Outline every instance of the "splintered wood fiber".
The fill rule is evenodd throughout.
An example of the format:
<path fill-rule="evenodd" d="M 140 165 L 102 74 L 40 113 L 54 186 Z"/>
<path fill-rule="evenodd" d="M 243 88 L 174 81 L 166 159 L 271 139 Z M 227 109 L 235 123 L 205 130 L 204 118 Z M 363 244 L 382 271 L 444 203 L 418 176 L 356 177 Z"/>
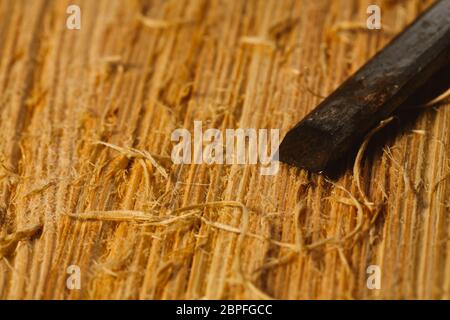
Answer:
<path fill-rule="evenodd" d="M 302 0 L 229 0 L 153 1 L 85 0 L 0 0 L 0 297 L 7 299 L 242 299 L 325 299 L 450 298 L 450 148 L 450 110 L 445 103 L 416 111 L 412 120 L 397 118 L 374 135 L 352 171 L 353 159 L 344 174 L 333 180 L 282 164 L 276 175 L 262 176 L 259 165 L 173 164 L 171 133 L 179 127 L 193 131 L 195 121 L 202 121 L 203 128 L 280 128 L 280 137 L 430 5 L 433 1 L 413 0 Z M 367 30 L 367 7 L 372 4 L 380 5 L 383 30 Z M 81 7 L 81 30 L 66 29 L 67 7 L 73 3 Z M 372 290 L 366 285 L 372 270 L 379 270 L 381 288 Z M 67 284 L 79 267 L 80 289 Z"/>

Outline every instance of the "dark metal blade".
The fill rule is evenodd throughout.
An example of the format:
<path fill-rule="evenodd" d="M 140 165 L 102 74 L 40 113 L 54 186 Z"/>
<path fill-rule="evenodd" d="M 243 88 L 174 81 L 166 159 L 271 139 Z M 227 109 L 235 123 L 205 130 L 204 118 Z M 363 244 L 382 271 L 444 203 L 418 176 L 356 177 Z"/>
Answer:
<path fill-rule="evenodd" d="M 325 170 L 335 162 L 344 156 L 355 144 L 361 141 L 365 134 L 390 115 L 404 102 L 414 94 L 441 70 L 450 63 L 450 0 L 441 0 L 436 3 L 395 39 L 342 85 L 290 131 L 286 135 L 279 148 L 279 159 L 286 163 L 313 171 L 320 171 Z"/>

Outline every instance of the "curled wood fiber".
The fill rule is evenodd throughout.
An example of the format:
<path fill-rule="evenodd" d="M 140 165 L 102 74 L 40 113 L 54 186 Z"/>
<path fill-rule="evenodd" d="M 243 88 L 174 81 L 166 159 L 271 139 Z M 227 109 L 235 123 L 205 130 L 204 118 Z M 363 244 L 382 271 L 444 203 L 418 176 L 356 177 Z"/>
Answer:
<path fill-rule="evenodd" d="M 62 299 L 125 298 L 158 299 L 239 298 L 450 298 L 449 149 L 450 110 L 445 105 L 424 110 L 413 123 L 399 125 L 393 138 L 375 148 L 367 148 L 354 177 L 351 169 L 336 182 L 283 165 L 276 176 L 260 176 L 258 166 L 171 165 L 170 133 L 177 128 L 192 128 L 195 119 L 212 128 L 280 128 L 283 134 L 318 103 L 432 2 L 416 0 L 374 2 L 382 7 L 383 31 L 368 31 L 360 27 L 367 20 L 366 8 L 375 1 L 360 0 L 280 1 L 126 1 L 110 0 L 92 1 L 0 0 L 0 244 L 15 240 L 0 256 L 0 298 Z M 65 28 L 67 5 L 77 3 L 82 8 L 82 30 L 72 31 Z M 382 280 L 381 290 L 368 290 L 366 284 L 368 265 L 380 265 Z M 81 270 L 81 290 L 66 289 L 67 266 L 78 265 Z"/>

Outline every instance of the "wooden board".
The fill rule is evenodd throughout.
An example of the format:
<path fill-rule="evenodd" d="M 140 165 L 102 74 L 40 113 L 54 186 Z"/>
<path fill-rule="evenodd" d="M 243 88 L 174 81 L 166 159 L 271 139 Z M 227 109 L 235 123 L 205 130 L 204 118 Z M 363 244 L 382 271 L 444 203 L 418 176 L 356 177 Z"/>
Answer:
<path fill-rule="evenodd" d="M 444 105 L 415 112 L 414 119 L 398 118 L 391 129 L 378 133 L 362 161 L 360 178 L 363 191 L 374 205 L 372 211 L 366 207 L 351 168 L 335 181 L 281 164 L 278 175 L 261 176 L 258 165 L 174 165 L 170 160 L 172 147 L 171 134 L 177 127 L 193 130 L 194 121 L 202 121 L 204 128 L 279 128 L 282 136 L 300 119 L 432 3 L 420 0 L 219 1 L 215 0 L 169 1 L 130 1 L 0 0 L 0 243 L 3 247 L 0 263 L 0 298 L 93 299 L 97 298 L 144 299 L 253 299 L 264 298 L 295 299 L 450 298 L 450 147 L 450 109 Z M 378 4 L 382 10 L 382 31 L 365 29 L 369 4 Z M 72 3 L 81 7 L 81 30 L 66 29 L 67 8 Z M 367 269 L 372 264 L 380 268 L 381 289 L 369 290 Z M 105 221 L 107 217 L 123 217 L 139 215 L 160 224 L 147 226 L 129 221 Z M 72 290 L 66 284 L 73 271 L 69 266 L 80 267 L 80 290 Z M 89 213 L 98 219 L 87 221 L 71 217 Z M 209 203 L 192 209 L 185 207 Z"/>

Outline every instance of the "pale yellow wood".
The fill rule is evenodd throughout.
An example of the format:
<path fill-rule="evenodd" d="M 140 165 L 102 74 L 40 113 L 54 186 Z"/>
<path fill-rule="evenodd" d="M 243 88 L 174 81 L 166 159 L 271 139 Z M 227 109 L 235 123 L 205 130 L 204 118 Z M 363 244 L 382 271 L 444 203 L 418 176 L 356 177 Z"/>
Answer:
<path fill-rule="evenodd" d="M 170 133 L 177 128 L 193 129 L 194 120 L 201 120 L 209 128 L 280 128 L 282 135 L 417 16 L 432 1 L 306 0 L 231 1 L 201 0 L 184 1 L 54 0 L 0 0 L 0 240 L 14 239 L 16 247 L 0 260 L 0 298 L 11 299 L 111 299 L 192 299 L 209 298 L 240 299 L 270 297 L 281 299 L 450 298 L 450 163 L 450 109 L 445 105 L 424 110 L 415 122 L 397 121 L 398 132 L 385 142 L 370 144 L 361 164 L 361 185 L 369 200 L 375 203 L 374 212 L 358 205 L 363 202 L 350 168 L 334 185 L 322 177 L 282 165 L 277 176 L 260 176 L 258 166 L 174 165 L 164 160 L 171 152 Z M 144 219 L 142 215 L 162 216 L 157 226 L 143 226 L 127 222 L 77 220 L 67 214 L 84 212 L 98 215 L 121 214 L 130 219 Z M 383 30 L 374 32 L 360 27 L 366 23 L 368 4 L 381 5 Z M 82 11 L 82 30 L 66 30 L 67 5 L 79 4 Z M 66 288 L 67 267 L 77 264 L 81 270 L 81 290 L 70 290 Z M 366 269 L 373 264 L 381 267 L 381 290 L 368 290 Z M 192 211 L 172 211 L 181 207 L 216 202 Z M 43 232 L 14 234 L 35 225 L 43 225 Z M 356 226 L 362 209 L 362 227 L 355 236 L 347 237 Z M 167 214 L 184 216 L 169 223 L 162 218 Z M 245 233 L 245 216 L 249 219 Z"/>

